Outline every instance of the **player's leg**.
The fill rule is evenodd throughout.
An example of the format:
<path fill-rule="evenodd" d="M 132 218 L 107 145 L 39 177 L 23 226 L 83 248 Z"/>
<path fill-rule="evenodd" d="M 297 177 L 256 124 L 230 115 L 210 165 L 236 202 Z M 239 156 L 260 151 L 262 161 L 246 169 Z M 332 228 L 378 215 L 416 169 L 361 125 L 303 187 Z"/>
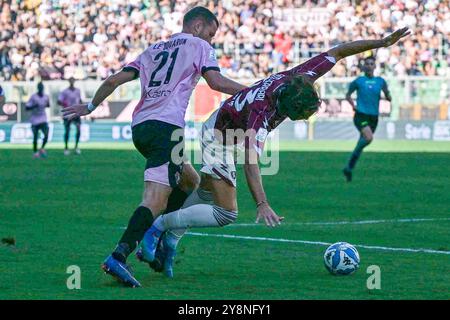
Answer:
<path fill-rule="evenodd" d="M 187 197 L 187 193 L 197 186 L 198 180 L 197 174 L 189 164 L 186 165 L 186 171 L 183 175 L 184 168 L 183 161 L 183 153 L 184 143 L 183 138 L 184 130 L 176 126 L 159 121 L 149 121 L 138 125 L 133 128 L 133 141 L 136 147 L 147 159 L 146 169 L 144 174 L 145 180 L 155 182 L 166 187 L 164 202 L 157 207 L 158 211 L 152 210 L 155 219 L 166 209 L 169 197 L 172 193 L 171 205 L 175 208 L 179 208 Z M 148 258 L 146 252 L 153 252 L 153 249 L 146 250 L 156 246 L 162 233 L 157 233 L 152 237 L 145 237 L 142 242 L 142 251 L 144 260 L 149 262 L 153 260 L 153 256 Z M 151 210 L 153 204 L 151 199 L 147 203 Z M 152 220 L 150 225 L 146 225 L 144 232 L 149 229 L 153 222 Z M 163 199 L 156 199 L 160 204 Z M 174 139 L 172 138 L 178 134 L 178 138 Z"/>
<path fill-rule="evenodd" d="M 81 134 L 81 121 L 79 117 L 75 122 L 74 120 L 74 122 L 76 126 L 76 130 L 75 145 L 75 149 L 74 147 L 75 153 L 79 155 L 81 152 L 81 151 L 78 146 Z"/>
<path fill-rule="evenodd" d="M 191 193 L 198 188 L 200 181 L 200 177 L 191 164 L 187 162 L 184 162 L 180 181 L 177 186 L 174 187 L 172 192 L 169 197 L 165 213 L 171 212 L 180 209 L 183 205 Z"/>
<path fill-rule="evenodd" d="M 130 219 L 128 225 L 112 255 L 118 260 L 125 263 L 127 258 L 136 248 L 141 241 L 145 233 L 151 226 L 155 218 L 159 216 L 166 208 L 168 198 L 172 190 L 170 186 L 163 185 L 156 182 L 146 181 L 144 191 L 143 200 Z"/>
<path fill-rule="evenodd" d="M 70 152 L 68 148 L 68 143 L 70 134 L 70 130 L 71 122 L 70 120 L 64 119 L 64 130 L 65 128 L 64 135 L 64 139 L 65 147 L 64 154 L 69 156 Z"/>
<path fill-rule="evenodd" d="M 214 203 L 213 195 L 212 190 L 212 186 L 208 176 L 204 174 L 202 174 L 201 182 L 199 187 L 192 192 L 186 199 L 181 207 L 182 208 L 186 208 L 198 204 L 206 204 L 213 205 Z M 179 241 L 188 229 L 175 229 L 173 230 L 169 230 L 165 233 L 164 237 L 170 244 L 173 248 L 177 247 Z M 178 210 L 169 210 L 169 205 L 166 213 L 172 212 Z"/>
<path fill-rule="evenodd" d="M 48 123 L 43 123 L 41 126 L 41 130 L 44 135 L 43 141 L 42 142 L 41 147 L 39 151 L 41 157 L 46 157 L 47 155 L 47 151 L 46 153 L 45 147 L 48 141 L 49 129 Z"/>
<path fill-rule="evenodd" d="M 179 239 L 184 233 L 186 228 L 195 227 L 218 227 L 226 225 L 233 222 L 237 218 L 236 185 L 236 179 L 234 161 L 234 147 L 224 147 L 203 130 L 202 137 L 202 180 L 197 195 L 203 194 L 204 196 L 209 190 L 213 195 L 214 203 L 205 203 L 197 204 L 187 207 L 184 205 L 180 210 L 166 214 L 156 219 L 150 230 L 146 233 L 145 237 L 151 237 L 156 238 L 158 235 L 167 230 L 173 230 L 166 235 L 167 241 L 163 245 L 168 245 L 169 249 L 174 252 Z M 154 259 L 155 251 L 147 252 L 147 257 Z M 179 230 L 177 240 L 177 231 L 174 230 Z M 195 193 L 191 195 L 194 197 Z"/>
<path fill-rule="evenodd" d="M 360 137 L 351 155 L 347 165 L 344 169 L 343 172 L 348 182 L 352 181 L 352 172 L 355 167 L 357 162 L 361 155 L 363 149 L 371 143 L 373 139 L 373 134 L 371 126 L 371 118 L 361 114 L 356 114 L 355 117 L 354 122 L 360 133 Z"/>
<path fill-rule="evenodd" d="M 39 153 L 37 151 L 37 144 L 39 131 L 38 130 L 38 126 L 36 125 L 32 125 L 33 141 L 33 156 L 34 158 L 38 158 L 39 157 Z"/>
<path fill-rule="evenodd" d="M 146 181 L 144 189 L 143 200 L 131 217 L 125 230 L 112 254 L 108 256 L 102 266 L 104 271 L 112 275 L 128 286 L 139 287 L 140 283 L 135 279 L 126 263 L 127 258 L 136 248 L 141 241 L 145 233 L 150 227 L 157 216 L 164 211 L 169 196 L 172 190 L 171 187 L 156 182 Z"/>
<path fill-rule="evenodd" d="M 158 217 L 155 221 L 154 226 L 164 231 L 169 230 L 173 230 L 182 228 L 201 227 L 220 227 L 232 223 L 237 217 L 236 188 L 223 180 L 214 179 L 209 175 L 202 176 L 201 190 L 212 192 L 213 200 L 213 204 L 195 204 L 188 207 L 184 207 L 179 210 Z"/>
<path fill-rule="evenodd" d="M 176 253 L 176 250 L 178 243 L 184 235 L 188 229 L 184 228 L 185 229 L 179 229 L 169 230 L 162 234 L 155 252 L 155 261 L 149 262 L 149 266 L 156 272 L 163 272 L 169 277 L 173 277 L 173 264 Z M 205 180 L 203 177 L 202 181 L 202 185 L 191 192 L 182 205 L 181 208 L 185 208 L 197 204 L 213 204 L 212 192 L 205 190 L 204 182 Z M 174 193 L 172 192 L 165 214 L 180 209 L 180 207 L 169 204 Z M 197 178 L 199 178 L 193 167 L 189 166 L 192 171 L 190 179 L 191 183 Z M 138 259 L 142 261 L 142 249 L 137 254 Z M 178 202 L 176 198 L 174 203 Z M 185 171 L 183 168 L 183 176 Z"/>
<path fill-rule="evenodd" d="M 197 193 L 197 189 L 200 182 L 200 177 L 190 163 L 186 162 L 184 163 L 180 183 L 175 187 L 174 187 L 169 197 L 166 209 L 163 214 L 178 210 L 183 206 L 186 206 L 186 203 L 191 203 L 187 199 L 192 199 Z M 171 233 L 167 232 L 160 238 L 155 255 L 154 261 L 150 262 L 149 265 L 154 271 L 159 272 L 163 271 L 163 264 L 166 259 L 167 253 L 162 247 L 166 239 L 173 239 L 177 242 L 184 234 L 186 230 L 176 230 L 177 232 Z M 141 248 L 136 254 L 139 260 L 143 260 Z"/>
<path fill-rule="evenodd" d="M 360 133 L 360 137 L 355 148 L 352 153 L 347 166 L 346 169 L 347 171 L 352 172 L 355 166 L 363 151 L 363 149 L 371 143 L 373 139 L 373 135 L 372 130 L 369 126 L 366 126 L 361 129 Z"/>
<path fill-rule="evenodd" d="M 179 238 L 171 237 L 167 238 L 164 244 L 166 253 L 169 251 L 169 263 L 171 267 L 177 244 L 180 238 L 188 228 L 211 227 L 222 227 L 235 221 L 237 217 L 237 212 L 236 189 L 223 180 L 214 179 L 209 176 L 205 176 L 207 182 L 201 185 L 202 190 L 209 191 L 213 193 L 213 204 L 196 204 L 161 216 L 157 218 L 145 236 L 157 239 L 164 232 L 169 230 L 173 231 L 180 230 Z M 146 250 L 153 250 L 150 252 L 145 252 L 144 261 L 153 261 L 155 253 L 156 245 Z M 153 240 L 154 244 L 157 241 Z"/>
<path fill-rule="evenodd" d="M 179 165 L 175 164 L 172 158 L 172 150 L 178 141 L 171 141 L 172 132 L 178 127 L 159 121 L 147 121 L 133 127 L 132 132 L 133 142 L 137 150 L 147 159 L 144 174 L 145 187 L 141 204 L 135 211 L 129 222 L 127 229 L 119 242 L 114 254 L 121 261 L 125 262 L 127 257 L 133 252 L 142 239 L 145 233 L 153 223 L 153 219 L 157 217 L 166 209 L 169 197 L 181 178 L 183 169 L 183 164 Z"/>
<path fill-rule="evenodd" d="M 165 210 L 169 196 L 181 176 L 182 169 L 182 165 L 176 165 L 171 158 L 172 149 L 176 142 L 171 142 L 171 135 L 175 127 L 165 123 L 157 121 L 147 121 L 133 127 L 132 131 L 134 144 L 138 151 L 147 159 L 146 168 L 144 174 L 145 187 L 142 201 L 139 207 L 135 211 L 130 219 L 127 227 L 113 253 L 108 257 L 103 266 L 103 269 L 114 268 L 110 273 L 118 277 L 127 284 L 132 283 L 139 285 L 137 281 L 131 274 L 119 273 L 126 265 L 126 259 L 136 248 L 141 241 L 145 233 L 151 226 L 155 218 Z M 117 265 L 122 268 L 115 268 Z"/>

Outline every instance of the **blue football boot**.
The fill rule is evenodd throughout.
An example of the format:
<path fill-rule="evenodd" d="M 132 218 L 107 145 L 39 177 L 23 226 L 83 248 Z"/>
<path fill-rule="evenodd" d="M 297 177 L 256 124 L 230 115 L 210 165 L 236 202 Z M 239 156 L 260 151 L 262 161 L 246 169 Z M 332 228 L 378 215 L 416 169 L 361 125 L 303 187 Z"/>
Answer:
<path fill-rule="evenodd" d="M 139 261 L 148 263 L 149 267 L 155 271 L 156 272 L 162 272 L 163 270 L 163 265 L 165 258 L 164 249 L 163 251 L 162 244 L 162 240 L 163 236 L 161 236 L 158 242 L 157 248 L 155 254 L 155 259 L 151 262 L 149 262 L 145 261 L 143 257 L 142 248 L 139 248 L 136 253 L 136 256 Z"/>
<path fill-rule="evenodd" d="M 163 237 L 163 245 L 162 247 L 165 257 L 163 265 L 163 271 L 165 275 L 169 278 L 173 278 L 174 277 L 173 270 L 174 259 L 176 255 L 176 248 L 174 248 L 167 240 L 168 236 L 166 233 Z"/>
<path fill-rule="evenodd" d="M 145 234 L 141 244 L 141 253 L 140 253 L 142 261 L 149 263 L 153 262 L 155 259 L 156 248 L 157 248 L 160 238 L 163 232 L 158 229 L 154 226 L 151 226 L 147 231 Z"/>
<path fill-rule="evenodd" d="M 347 182 L 351 182 L 352 180 L 352 171 L 346 167 L 346 168 L 343 169 L 343 173 L 345 177 Z"/>
<path fill-rule="evenodd" d="M 141 287 L 141 284 L 136 280 L 132 274 L 130 267 L 126 264 L 121 262 L 110 255 L 105 261 L 102 265 L 104 272 L 111 275 L 119 281 L 127 286 L 132 287 Z"/>

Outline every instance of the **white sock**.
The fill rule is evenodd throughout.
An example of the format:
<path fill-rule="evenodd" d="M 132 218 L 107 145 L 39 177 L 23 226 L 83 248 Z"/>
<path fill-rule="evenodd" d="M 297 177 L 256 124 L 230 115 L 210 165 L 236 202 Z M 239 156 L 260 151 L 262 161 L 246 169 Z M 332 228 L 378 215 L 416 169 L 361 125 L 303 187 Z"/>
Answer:
<path fill-rule="evenodd" d="M 199 188 L 193 191 L 187 198 L 183 204 L 181 209 L 189 207 L 194 205 L 201 204 L 206 204 L 213 205 L 213 200 L 212 193 L 208 191 Z M 161 231 L 165 231 L 169 229 L 164 223 L 161 215 L 154 221 L 153 225 Z M 187 228 L 180 228 L 173 232 L 177 238 L 181 238 L 187 230 Z M 178 210 L 173 212 L 180 211 Z M 166 216 L 167 214 L 163 215 Z"/>
<path fill-rule="evenodd" d="M 221 220 L 217 220 L 218 213 L 214 206 L 205 204 L 199 204 L 188 207 L 180 209 L 176 211 L 160 216 L 154 223 L 155 227 L 162 231 L 165 231 L 169 229 L 175 229 L 195 227 L 217 227 L 221 225 Z"/>

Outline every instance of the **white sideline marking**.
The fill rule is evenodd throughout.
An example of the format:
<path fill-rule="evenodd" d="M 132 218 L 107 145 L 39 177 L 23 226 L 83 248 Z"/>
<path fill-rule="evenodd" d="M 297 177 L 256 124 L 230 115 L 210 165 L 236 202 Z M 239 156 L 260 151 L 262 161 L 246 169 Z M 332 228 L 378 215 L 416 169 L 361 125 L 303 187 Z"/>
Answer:
<path fill-rule="evenodd" d="M 391 219 L 371 220 L 349 221 L 313 222 L 283 222 L 280 226 L 311 225 L 346 225 L 357 225 L 370 224 L 393 223 L 409 223 L 422 222 L 445 221 L 450 221 L 450 218 L 404 218 L 402 219 Z M 256 224 L 258 223 L 236 223 L 229 225 L 225 226 L 225 228 L 240 227 L 266 227 L 265 223 Z M 119 229 L 126 229 L 126 227 L 122 227 Z"/>
<path fill-rule="evenodd" d="M 353 224 L 357 225 L 368 224 L 393 223 L 400 223 L 421 222 L 444 221 L 450 221 L 450 218 L 406 218 L 402 219 L 391 219 L 371 220 L 349 221 L 322 222 L 302 222 L 282 223 L 282 225 L 344 225 Z M 265 224 L 247 223 L 236 223 L 226 226 L 229 227 L 254 227 L 261 226 L 265 227 Z"/>
<path fill-rule="evenodd" d="M 243 236 L 224 234 L 214 234 L 191 232 L 187 232 L 186 234 L 195 236 L 210 237 L 227 238 L 236 239 L 251 240 L 262 241 L 277 242 L 298 243 L 316 245 L 321 245 L 328 246 L 333 243 L 322 242 L 316 241 L 296 240 L 277 238 L 255 237 L 247 236 Z M 391 251 L 407 252 L 416 253 L 420 253 L 441 254 L 450 255 L 450 251 L 443 251 L 428 249 L 421 248 L 417 249 L 407 248 L 397 248 L 378 246 L 361 245 L 357 244 L 352 244 L 357 248 L 361 248 L 378 250 Z"/>

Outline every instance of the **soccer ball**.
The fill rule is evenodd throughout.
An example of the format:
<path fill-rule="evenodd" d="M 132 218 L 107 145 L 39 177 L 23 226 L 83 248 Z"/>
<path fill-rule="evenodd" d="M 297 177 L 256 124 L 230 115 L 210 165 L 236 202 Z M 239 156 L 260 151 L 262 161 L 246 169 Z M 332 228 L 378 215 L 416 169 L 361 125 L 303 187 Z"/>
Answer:
<path fill-rule="evenodd" d="M 327 248 L 324 254 L 324 263 L 327 270 L 331 273 L 337 275 L 348 275 L 354 273 L 358 269 L 360 261 L 359 253 L 354 246 L 348 243 L 344 242 L 339 242 L 332 245 Z"/>

